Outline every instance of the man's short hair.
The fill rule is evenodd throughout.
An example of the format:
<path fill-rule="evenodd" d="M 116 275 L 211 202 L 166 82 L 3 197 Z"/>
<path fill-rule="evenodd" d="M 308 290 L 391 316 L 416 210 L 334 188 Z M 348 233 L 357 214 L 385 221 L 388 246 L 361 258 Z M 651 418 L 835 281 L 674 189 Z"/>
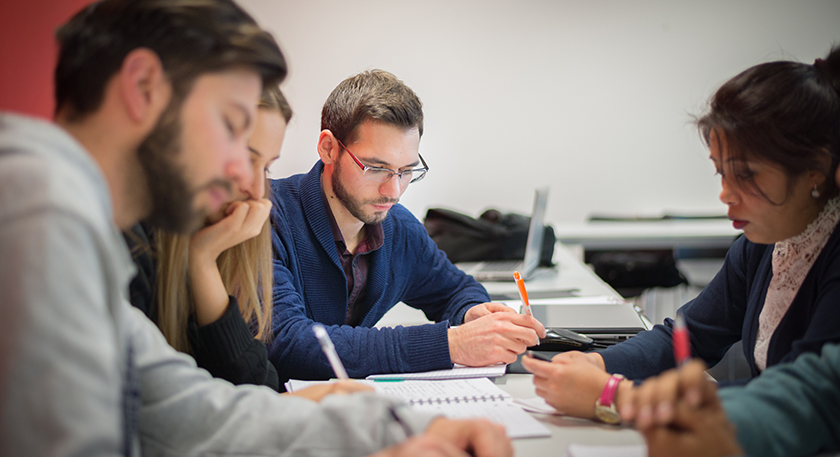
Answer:
<path fill-rule="evenodd" d="M 371 70 L 353 76 L 342 81 L 331 93 L 322 109 L 321 122 L 321 130 L 330 130 L 336 138 L 347 144 L 356 140 L 357 128 L 366 121 L 376 121 L 405 129 L 417 128 L 421 137 L 423 133 L 423 120 L 422 103 L 417 95 L 393 74 L 382 70 Z"/>
<path fill-rule="evenodd" d="M 196 79 L 203 74 L 241 67 L 253 69 L 261 75 L 264 87 L 278 83 L 286 76 L 287 68 L 285 60 L 274 38 L 258 26 L 251 16 L 231 0 L 103 0 L 89 6 L 78 13 L 55 33 L 60 49 L 55 75 L 56 111 L 64 108 L 69 119 L 78 119 L 97 110 L 103 101 L 106 83 L 120 68 L 126 55 L 136 48 L 148 48 L 159 56 L 175 97 L 185 97 Z"/>

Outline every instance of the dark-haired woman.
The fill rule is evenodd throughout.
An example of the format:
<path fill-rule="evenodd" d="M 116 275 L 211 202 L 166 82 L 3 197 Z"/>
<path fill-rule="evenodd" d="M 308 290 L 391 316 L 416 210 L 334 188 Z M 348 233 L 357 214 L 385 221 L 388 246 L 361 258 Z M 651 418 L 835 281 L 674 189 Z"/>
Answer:
<path fill-rule="evenodd" d="M 709 111 L 697 121 L 723 185 L 720 198 L 728 207 L 728 214 L 734 226 L 745 233 L 732 245 L 720 272 L 698 297 L 679 309 L 686 317 L 693 355 L 714 366 L 733 343 L 741 340 L 753 377 L 775 364 L 793 361 L 800 353 L 819 352 L 825 343 L 840 342 L 840 199 L 834 176 L 840 154 L 840 48 L 835 48 L 825 60 L 819 58 L 813 65 L 790 62 L 773 62 L 754 66 L 725 83 L 712 98 Z M 534 374 L 537 393 L 562 412 L 582 417 L 596 418 L 596 407 L 605 419 L 618 419 L 611 411 L 613 394 L 632 385 L 611 372 L 640 380 L 674 367 L 671 320 L 667 318 L 663 324 L 599 353 L 562 353 L 550 363 L 526 358 L 522 364 Z"/>

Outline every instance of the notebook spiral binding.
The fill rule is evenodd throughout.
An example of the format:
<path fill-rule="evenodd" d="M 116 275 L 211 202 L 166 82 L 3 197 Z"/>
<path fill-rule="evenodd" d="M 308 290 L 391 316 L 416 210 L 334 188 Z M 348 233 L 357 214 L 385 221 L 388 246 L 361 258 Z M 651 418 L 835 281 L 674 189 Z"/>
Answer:
<path fill-rule="evenodd" d="M 505 401 L 506 397 L 503 395 L 484 395 L 480 396 L 466 396 L 462 397 L 440 398 L 416 399 L 409 400 L 409 405 L 440 404 L 453 404 L 462 403 L 485 402 Z"/>

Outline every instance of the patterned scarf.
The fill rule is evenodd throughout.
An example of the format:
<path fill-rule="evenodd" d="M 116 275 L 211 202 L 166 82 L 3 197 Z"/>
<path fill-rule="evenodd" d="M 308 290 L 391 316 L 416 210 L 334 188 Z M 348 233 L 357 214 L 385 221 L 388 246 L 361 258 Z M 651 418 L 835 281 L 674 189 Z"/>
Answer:
<path fill-rule="evenodd" d="M 772 260 L 773 275 L 766 296 L 764 306 L 759 317 L 759 327 L 754 352 L 756 366 L 763 372 L 767 367 L 767 352 L 772 335 L 785 315 L 804 280 L 840 220 L 840 197 L 835 197 L 827 203 L 816 219 L 800 234 L 775 244 Z"/>

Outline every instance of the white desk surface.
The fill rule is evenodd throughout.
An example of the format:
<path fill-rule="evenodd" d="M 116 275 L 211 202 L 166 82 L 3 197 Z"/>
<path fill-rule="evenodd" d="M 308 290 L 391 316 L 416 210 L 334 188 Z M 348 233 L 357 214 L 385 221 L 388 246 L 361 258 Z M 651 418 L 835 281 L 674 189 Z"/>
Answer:
<path fill-rule="evenodd" d="M 552 436 L 547 438 L 530 438 L 513 440 L 513 445 L 516 456 L 562 456 L 567 447 L 571 444 L 606 445 L 621 445 L 640 444 L 644 443 L 643 437 L 635 430 L 629 427 L 608 425 L 589 420 L 557 415 L 536 414 L 530 413 L 551 431 Z M 507 374 L 495 380 L 496 384 L 502 389 L 516 398 L 526 399 L 536 397 L 531 375 L 525 374 Z"/>
<path fill-rule="evenodd" d="M 568 245 L 577 244 L 583 245 L 585 249 L 603 250 L 608 249 L 670 249 L 675 247 L 698 248 L 728 248 L 741 231 L 735 230 L 729 220 L 683 220 L 677 219 L 660 221 L 634 221 L 626 222 L 600 221 L 580 223 L 568 223 L 552 224 L 557 240 Z"/>
<path fill-rule="evenodd" d="M 552 415 L 534 414 L 537 419 L 548 427 L 552 434 L 550 438 L 517 439 L 513 441 L 516 456 L 561 455 L 571 443 L 607 445 L 636 444 L 644 443 L 641 435 L 633 429 L 606 425 L 587 420 Z M 563 245 L 558 243 L 555 249 L 554 260 L 558 265 L 553 269 L 541 269 L 526 284 L 529 291 L 575 288 L 580 290 L 579 295 L 619 295 L 596 275 Z M 536 397 L 531 375 L 523 374 L 507 374 L 495 380 L 496 384 L 515 398 L 526 399 Z M 429 322 L 421 312 L 401 303 L 389 311 L 378 323 L 378 327 L 401 325 L 415 325 Z M 489 282 L 484 284 L 490 293 L 517 293 L 516 283 Z"/>

